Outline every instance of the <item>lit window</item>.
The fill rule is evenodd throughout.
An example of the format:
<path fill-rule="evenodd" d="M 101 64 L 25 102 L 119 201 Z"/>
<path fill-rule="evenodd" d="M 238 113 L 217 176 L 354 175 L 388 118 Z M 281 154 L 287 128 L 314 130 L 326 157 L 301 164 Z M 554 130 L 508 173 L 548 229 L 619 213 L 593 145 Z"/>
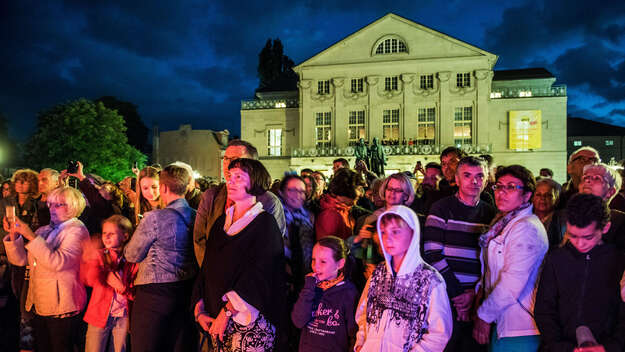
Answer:
<path fill-rule="evenodd" d="M 582 141 L 580 140 L 576 140 L 574 141 L 573 142 L 573 146 L 580 146 L 582 145 Z"/>
<path fill-rule="evenodd" d="M 331 112 L 317 112 L 315 121 L 316 137 L 316 147 L 331 147 Z"/>
<path fill-rule="evenodd" d="M 433 145 L 435 141 L 435 108 L 418 108 L 417 132 L 417 136 L 416 140 L 418 145 Z"/>
<path fill-rule="evenodd" d="M 532 92 L 530 91 L 520 91 L 519 93 L 519 97 L 530 97 L 532 96 Z"/>
<path fill-rule="evenodd" d="M 456 107 L 454 111 L 454 144 L 459 145 L 468 144 L 472 144 L 472 107 L 471 106 L 467 107 Z"/>
<path fill-rule="evenodd" d="M 330 81 L 328 80 L 321 80 L 323 81 L 318 81 L 318 90 L 317 94 L 321 95 L 325 95 L 330 93 Z"/>
<path fill-rule="evenodd" d="M 420 78 L 420 88 L 423 89 L 433 89 L 433 75 L 421 75 Z"/>
<path fill-rule="evenodd" d="M 407 52 L 407 48 L 404 42 L 400 40 L 394 38 L 386 39 L 378 44 L 377 48 L 375 53 L 378 54 L 401 53 Z"/>
<path fill-rule="evenodd" d="M 385 91 L 398 90 L 398 76 L 393 76 L 391 77 L 385 77 Z"/>
<path fill-rule="evenodd" d="M 500 92 L 492 92 L 491 91 L 490 96 L 491 99 L 500 98 L 502 97 L 502 93 Z"/>
<path fill-rule="evenodd" d="M 457 76 L 457 80 L 456 85 L 458 88 L 469 87 L 471 86 L 471 77 L 469 72 L 465 73 L 458 73 Z"/>
<path fill-rule="evenodd" d="M 281 150 L 282 142 L 282 129 L 269 129 L 268 134 L 268 156 L 282 156 Z"/>
<path fill-rule="evenodd" d="M 348 130 L 348 141 L 349 145 L 355 145 L 360 138 L 366 138 L 365 125 L 365 113 L 364 109 L 359 111 L 349 111 Z"/>
<path fill-rule="evenodd" d="M 363 92 L 364 80 L 363 78 L 358 78 L 360 79 L 352 79 L 351 82 L 351 92 L 355 93 L 362 92 Z"/>
<path fill-rule="evenodd" d="M 614 144 L 614 140 L 605 140 L 605 145 L 608 146 L 613 146 Z"/>
<path fill-rule="evenodd" d="M 276 102 L 275 107 L 276 108 L 286 108 L 286 103 L 284 102 Z"/>
<path fill-rule="evenodd" d="M 390 110 L 384 110 L 383 113 L 383 138 L 382 136 L 383 141 L 391 142 L 394 141 L 399 141 L 399 109 L 394 109 Z"/>

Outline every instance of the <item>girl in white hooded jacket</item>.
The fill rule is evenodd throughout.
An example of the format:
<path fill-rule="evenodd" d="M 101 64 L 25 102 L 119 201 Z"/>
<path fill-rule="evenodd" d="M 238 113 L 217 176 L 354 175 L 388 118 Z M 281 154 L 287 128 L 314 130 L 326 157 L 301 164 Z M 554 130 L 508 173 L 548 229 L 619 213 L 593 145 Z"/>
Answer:
<path fill-rule="evenodd" d="M 404 206 L 393 206 L 380 215 L 377 225 L 377 231 L 385 261 L 379 264 L 367 282 L 359 303 L 356 314 L 356 319 L 359 329 L 354 349 L 356 352 L 427 351 L 443 351 L 452 333 L 452 316 L 444 280 L 437 271 L 422 260 L 419 252 L 420 228 L 417 216 L 412 210 Z"/>

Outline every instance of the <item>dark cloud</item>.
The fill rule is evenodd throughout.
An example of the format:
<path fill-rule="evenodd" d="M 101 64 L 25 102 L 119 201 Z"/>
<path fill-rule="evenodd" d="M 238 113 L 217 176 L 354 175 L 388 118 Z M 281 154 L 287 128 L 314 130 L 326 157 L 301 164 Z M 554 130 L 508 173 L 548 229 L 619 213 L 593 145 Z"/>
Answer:
<path fill-rule="evenodd" d="M 609 114 L 612 115 L 617 115 L 624 116 L 625 118 L 625 109 L 612 109 Z"/>
<path fill-rule="evenodd" d="M 608 102 L 618 102 L 625 99 L 625 67 L 622 63 L 616 67 L 610 66 L 610 61 L 617 57 L 623 56 L 622 52 L 614 50 L 608 48 L 600 42 L 595 42 L 586 44 L 582 46 L 568 50 L 557 58 L 553 64 L 554 69 L 559 77 L 570 86 L 582 88 L 587 88 L 588 92 L 595 94 L 603 98 Z"/>
<path fill-rule="evenodd" d="M 423 1 L 396 1 L 390 5 L 384 1 L 365 0 L 354 6 L 353 1 L 339 0 L 330 2 L 277 0 L 270 2 L 253 1 L 157 0 L 149 2 L 121 1 L 92 2 L 77 0 L 44 1 L 0 1 L 0 45 L 6 53 L 0 66 L 0 112 L 6 113 L 12 124 L 12 132 L 23 138 L 34 130 L 37 112 L 63 102 L 81 97 L 92 98 L 108 95 L 136 104 L 147 125 L 158 124 L 161 129 L 177 129 L 179 124 L 188 123 L 199 129 L 228 129 L 239 135 L 240 101 L 251 97 L 258 82 L 256 74 L 258 54 L 268 38 L 281 38 L 287 54 L 298 64 L 387 13 L 392 12 L 497 54 L 501 67 L 519 68 L 527 64 L 547 67 L 557 75 L 559 81 L 569 85 L 569 110 L 595 118 L 603 116 L 597 110 L 618 110 L 614 103 L 623 99 L 625 67 L 622 45 L 625 33 L 623 18 L 625 3 L 603 4 L 539 0 L 517 0 L 512 7 L 503 2 Z"/>

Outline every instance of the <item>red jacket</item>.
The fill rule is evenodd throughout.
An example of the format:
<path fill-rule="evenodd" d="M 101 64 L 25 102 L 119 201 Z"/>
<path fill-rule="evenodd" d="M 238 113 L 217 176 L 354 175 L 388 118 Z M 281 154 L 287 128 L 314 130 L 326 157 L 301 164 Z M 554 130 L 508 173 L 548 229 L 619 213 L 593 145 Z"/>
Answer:
<path fill-rule="evenodd" d="M 106 326 L 113 298 L 114 289 L 106 283 L 106 276 L 109 274 L 104 265 L 104 249 L 98 250 L 98 258 L 93 260 L 86 261 L 81 263 L 81 278 L 86 285 L 93 287 L 93 291 L 84 316 L 83 320 L 89 324 L 102 328 Z M 131 293 L 132 283 L 136 275 L 138 267 L 136 263 L 124 262 L 122 269 L 122 281 L 125 285 L 126 289 L 124 293 L 127 299 L 131 300 L 134 298 Z"/>
<path fill-rule="evenodd" d="M 345 240 L 352 235 L 355 220 L 350 216 L 350 211 L 353 205 L 353 200 L 348 200 L 344 197 L 339 197 L 329 194 L 324 194 L 320 201 L 321 211 L 317 216 L 315 223 L 316 239 L 319 240 L 319 239 L 330 235 L 339 237 Z"/>

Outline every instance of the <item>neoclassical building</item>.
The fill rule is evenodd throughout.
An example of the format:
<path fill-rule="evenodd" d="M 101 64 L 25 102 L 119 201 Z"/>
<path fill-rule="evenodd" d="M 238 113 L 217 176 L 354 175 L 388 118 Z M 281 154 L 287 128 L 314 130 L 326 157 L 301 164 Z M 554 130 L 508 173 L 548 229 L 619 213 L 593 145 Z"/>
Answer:
<path fill-rule="evenodd" d="M 334 158 L 343 157 L 354 163 L 354 144 L 361 138 L 370 143 L 376 138 L 386 144 L 385 150 L 388 157 L 387 174 L 402 170 L 412 170 L 417 160 L 424 162 L 437 161 L 441 150 L 454 144 L 473 154 L 491 154 L 499 165 L 518 163 L 526 166 L 537 174 L 540 167 L 551 167 L 559 181 L 565 181 L 566 163 L 566 86 L 554 85 L 556 78 L 545 69 L 493 70 L 498 57 L 494 54 L 394 14 L 388 14 L 315 55 L 294 68 L 299 77 L 298 91 L 257 93 L 253 100 L 241 101 L 241 137 L 257 146 L 262 160 L 274 178 L 279 178 L 287 170 L 299 170 L 305 167 L 329 172 Z"/>

